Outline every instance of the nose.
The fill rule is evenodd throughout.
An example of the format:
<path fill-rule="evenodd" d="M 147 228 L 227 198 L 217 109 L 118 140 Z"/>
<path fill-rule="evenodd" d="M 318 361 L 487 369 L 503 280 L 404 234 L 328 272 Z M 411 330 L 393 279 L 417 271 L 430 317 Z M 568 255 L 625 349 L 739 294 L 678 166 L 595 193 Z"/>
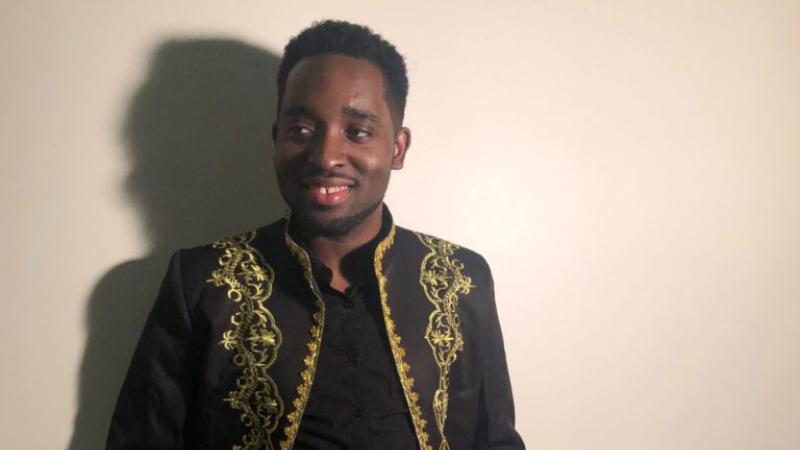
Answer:
<path fill-rule="evenodd" d="M 331 170 L 345 165 L 346 156 L 345 145 L 338 133 L 333 132 L 319 133 L 312 143 L 308 156 L 308 162 L 322 170 Z"/>

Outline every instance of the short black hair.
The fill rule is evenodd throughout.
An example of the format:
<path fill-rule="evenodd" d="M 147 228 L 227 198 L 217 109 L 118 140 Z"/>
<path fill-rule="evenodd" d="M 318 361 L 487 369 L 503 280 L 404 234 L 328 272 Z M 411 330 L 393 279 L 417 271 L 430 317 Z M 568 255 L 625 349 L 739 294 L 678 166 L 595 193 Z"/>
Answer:
<path fill-rule="evenodd" d="M 288 75 L 292 68 L 303 58 L 328 54 L 339 54 L 366 60 L 377 66 L 383 72 L 387 103 L 397 127 L 402 125 L 408 89 L 408 79 L 404 59 L 393 45 L 374 32 L 368 27 L 343 21 L 326 20 L 321 22 L 316 22 L 289 41 L 285 47 L 284 54 L 279 66 L 277 80 L 279 109 L 285 92 Z"/>

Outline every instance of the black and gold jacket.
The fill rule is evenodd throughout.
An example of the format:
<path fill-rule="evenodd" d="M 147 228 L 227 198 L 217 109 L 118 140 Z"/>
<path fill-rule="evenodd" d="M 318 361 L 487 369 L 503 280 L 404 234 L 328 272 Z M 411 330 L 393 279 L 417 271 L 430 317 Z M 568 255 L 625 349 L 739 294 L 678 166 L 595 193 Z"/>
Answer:
<path fill-rule="evenodd" d="M 175 253 L 136 350 L 117 403 L 107 443 L 108 449 L 292 449 L 315 378 L 315 368 L 325 330 L 325 305 L 311 270 L 309 255 L 288 234 L 287 218 L 251 232 Z M 455 244 L 393 225 L 374 251 L 374 268 L 388 340 L 420 449 L 522 449 L 524 445 L 514 429 L 513 403 L 489 267 L 480 255 Z"/>

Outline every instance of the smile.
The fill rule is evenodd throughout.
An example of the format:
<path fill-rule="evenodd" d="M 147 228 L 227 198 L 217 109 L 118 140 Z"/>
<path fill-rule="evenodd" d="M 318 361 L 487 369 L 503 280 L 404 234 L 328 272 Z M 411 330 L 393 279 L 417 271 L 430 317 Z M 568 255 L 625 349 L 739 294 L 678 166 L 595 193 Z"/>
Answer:
<path fill-rule="evenodd" d="M 331 195 L 332 194 L 343 191 L 348 191 L 352 190 L 352 186 L 321 186 L 319 187 L 312 187 L 311 190 L 316 193 L 327 195 Z"/>
<path fill-rule="evenodd" d="M 314 205 L 327 208 L 336 206 L 345 202 L 349 197 L 355 186 L 354 182 L 345 178 L 310 177 L 302 182 L 308 194 L 308 200 Z"/>

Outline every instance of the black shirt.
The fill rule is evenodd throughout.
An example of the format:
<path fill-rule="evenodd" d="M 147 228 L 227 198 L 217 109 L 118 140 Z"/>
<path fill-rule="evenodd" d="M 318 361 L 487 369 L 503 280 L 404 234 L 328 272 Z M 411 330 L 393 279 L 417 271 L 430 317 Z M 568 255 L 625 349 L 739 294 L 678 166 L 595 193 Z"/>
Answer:
<path fill-rule="evenodd" d="M 302 418 L 295 445 L 298 449 L 417 449 L 417 442 L 389 346 L 381 311 L 377 283 L 373 275 L 366 282 L 352 286 L 343 293 L 331 287 L 331 270 L 312 257 L 312 268 L 326 306 L 324 331 L 315 378 L 307 406 Z M 376 244 L 383 233 L 379 233 L 372 247 Z"/>

